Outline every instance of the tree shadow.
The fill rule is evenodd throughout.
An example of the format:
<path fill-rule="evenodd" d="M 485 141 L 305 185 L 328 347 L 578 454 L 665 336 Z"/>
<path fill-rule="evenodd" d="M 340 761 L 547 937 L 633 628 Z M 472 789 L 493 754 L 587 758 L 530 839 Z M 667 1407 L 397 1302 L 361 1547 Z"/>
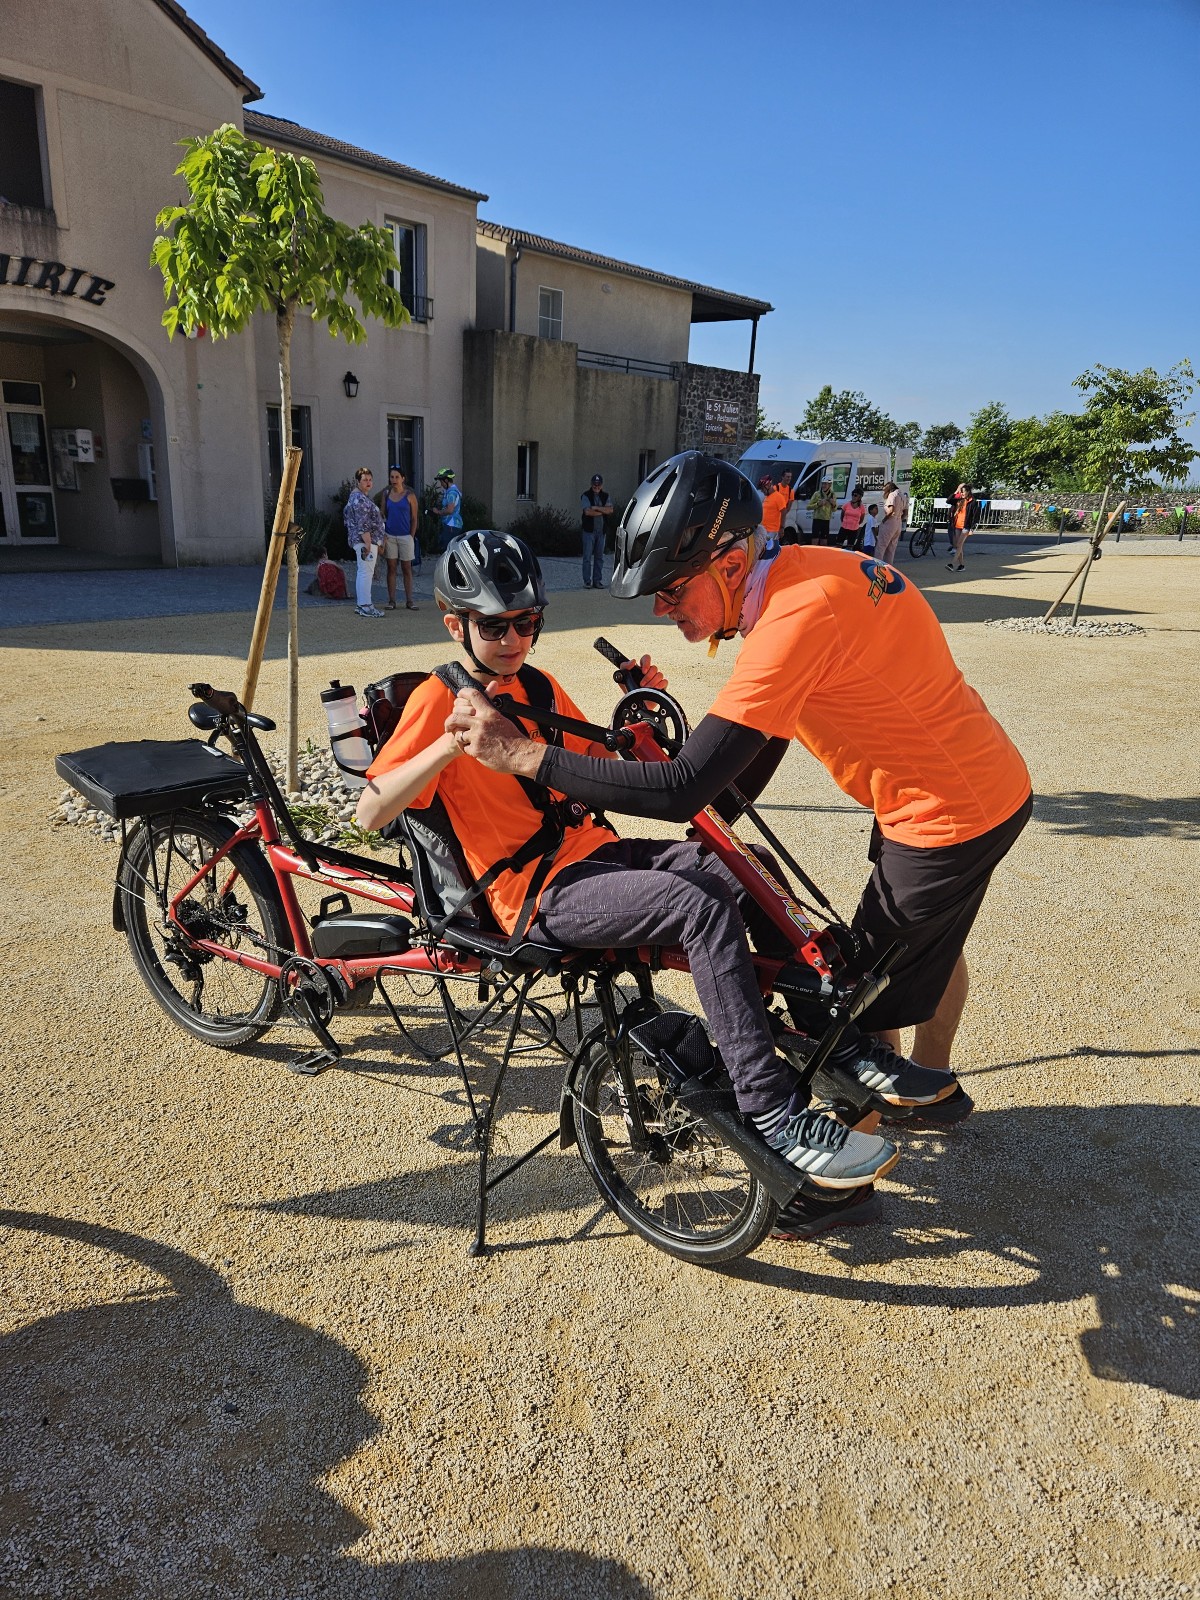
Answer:
<path fill-rule="evenodd" d="M 833 1276 L 813 1266 L 751 1258 L 725 1269 L 730 1275 L 795 1291 L 888 1305 L 966 1309 L 1047 1305 L 1094 1296 L 1099 1323 L 1081 1334 L 1081 1350 L 1094 1377 L 1145 1384 L 1188 1399 L 1200 1398 L 1200 1233 L 1195 1202 L 1195 1147 L 1200 1134 L 1200 1108 L 1132 1103 L 1099 1107 L 1030 1107 L 978 1113 L 952 1134 L 900 1135 L 905 1155 L 895 1173 L 904 1189 L 887 1188 L 881 1221 L 824 1247 L 843 1269 Z M 946 1263 L 954 1265 L 953 1282 L 947 1283 Z"/>
<path fill-rule="evenodd" d="M 321 1486 L 321 1479 L 379 1431 L 362 1397 L 371 1373 L 351 1351 L 313 1328 L 238 1301 L 218 1272 L 181 1251 L 116 1229 L 30 1212 L 2 1211 L 0 1229 L 20 1230 L 106 1253 L 123 1297 L 41 1317 L 0 1338 L 0 1411 L 7 1425 L 0 1436 L 0 1590 L 14 1600 L 100 1594 L 131 1600 L 250 1594 L 279 1598 L 326 1591 L 348 1600 L 503 1600 L 507 1597 L 653 1599 L 650 1591 L 622 1564 L 574 1551 L 529 1547 L 483 1551 L 461 1558 L 369 1566 L 345 1552 L 368 1528 Z M 410 1465 L 404 1491 L 415 1507 L 424 1495 Z M 463 1542 L 473 1542 L 469 1515 L 463 1515 Z"/>
<path fill-rule="evenodd" d="M 1107 837 L 1162 837 L 1189 840 L 1200 838 L 1200 799 L 1194 797 L 1156 798 L 1102 791 L 1073 791 L 1059 794 L 1035 794 L 1033 815 L 1035 820 L 1064 835 Z"/>

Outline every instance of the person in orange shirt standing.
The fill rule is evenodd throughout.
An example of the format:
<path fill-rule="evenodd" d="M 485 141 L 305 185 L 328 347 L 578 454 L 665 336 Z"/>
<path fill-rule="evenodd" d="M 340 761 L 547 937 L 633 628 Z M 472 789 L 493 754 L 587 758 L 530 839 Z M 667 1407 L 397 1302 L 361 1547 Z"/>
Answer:
<path fill-rule="evenodd" d="M 763 496 L 762 511 L 762 526 L 776 542 L 781 542 L 783 520 L 792 502 L 791 473 L 785 474 L 778 484 L 767 475 L 759 479 L 759 489 Z"/>
<path fill-rule="evenodd" d="M 754 798 L 795 738 L 822 763 L 840 788 L 873 814 L 872 872 L 852 922 L 864 971 L 898 940 L 905 946 L 887 989 L 857 1020 L 894 1051 L 903 1027 L 916 1027 L 913 1065 L 946 1070 L 969 986 L 964 946 L 993 871 L 1019 836 L 1031 813 L 1031 784 L 1024 760 L 954 662 L 937 619 L 920 592 L 894 569 L 860 553 L 807 546 L 764 552 L 758 495 L 731 464 L 692 451 L 662 463 L 637 490 L 618 527 L 612 592 L 618 599 L 653 594 L 655 615 L 669 617 L 691 643 L 745 637 L 731 677 L 674 760 L 661 764 L 599 762 L 559 750 L 523 752 L 497 728 L 495 714 L 461 694 L 449 725 L 461 729 L 473 754 L 498 770 L 525 773 L 595 807 L 676 821 L 690 818 L 733 780 Z M 969 1113 L 973 1103 L 961 1087 L 920 1111 L 922 1121 L 950 1123 Z"/>

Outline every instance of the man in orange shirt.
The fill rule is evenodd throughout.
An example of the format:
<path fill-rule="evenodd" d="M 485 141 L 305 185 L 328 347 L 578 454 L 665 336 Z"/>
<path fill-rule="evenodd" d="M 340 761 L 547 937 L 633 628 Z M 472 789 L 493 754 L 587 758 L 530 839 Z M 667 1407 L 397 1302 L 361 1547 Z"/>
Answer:
<path fill-rule="evenodd" d="M 526 772 L 604 810 L 683 821 L 753 765 L 758 793 L 793 737 L 805 745 L 846 793 L 873 812 L 872 873 L 853 921 L 866 966 L 899 939 L 906 947 L 888 988 L 858 1021 L 896 1050 L 901 1027 L 916 1026 L 914 1063 L 946 1070 L 969 985 L 963 948 L 993 870 L 1018 836 L 1031 810 L 1030 779 L 1022 758 L 952 659 L 939 623 L 918 590 L 891 567 L 853 552 L 803 546 L 763 555 L 758 496 L 743 475 L 723 461 L 688 451 L 658 466 L 630 501 L 618 531 L 613 593 L 624 598 L 654 593 L 656 615 L 670 617 L 691 642 L 745 636 L 732 676 L 674 761 L 662 765 L 604 764 L 564 753 L 518 751 L 481 704 L 461 694 L 452 722 L 477 758 L 502 770 Z M 925 1120 L 955 1121 L 972 1108 L 962 1089 L 921 1114 Z"/>
<path fill-rule="evenodd" d="M 762 509 L 762 526 L 777 543 L 782 541 L 783 521 L 793 500 L 790 473 L 785 473 L 778 483 L 767 475 L 759 479 L 759 489 L 763 496 Z"/>

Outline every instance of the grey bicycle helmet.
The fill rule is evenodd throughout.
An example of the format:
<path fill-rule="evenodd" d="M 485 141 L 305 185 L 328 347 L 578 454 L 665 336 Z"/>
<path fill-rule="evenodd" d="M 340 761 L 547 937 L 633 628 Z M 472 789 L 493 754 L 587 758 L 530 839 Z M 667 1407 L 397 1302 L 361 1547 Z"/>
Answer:
<path fill-rule="evenodd" d="M 705 569 L 728 547 L 752 533 L 762 521 L 762 499 L 748 478 L 730 463 L 694 450 L 671 457 L 652 471 L 635 492 L 622 517 L 615 536 L 616 558 L 611 593 L 620 598 L 630 598 L 655 592 Z"/>
<path fill-rule="evenodd" d="M 438 560 L 434 578 L 434 597 L 444 609 L 456 612 L 475 612 L 487 616 L 523 609 L 543 609 L 547 600 L 539 560 L 523 541 L 507 533 L 491 530 L 477 530 L 455 536 Z"/>

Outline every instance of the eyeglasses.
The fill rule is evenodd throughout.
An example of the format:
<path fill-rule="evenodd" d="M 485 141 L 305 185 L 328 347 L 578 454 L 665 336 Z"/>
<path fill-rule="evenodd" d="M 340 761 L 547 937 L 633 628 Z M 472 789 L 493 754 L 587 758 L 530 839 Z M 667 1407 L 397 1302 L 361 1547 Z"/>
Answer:
<path fill-rule="evenodd" d="M 458 613 L 467 621 L 471 622 L 481 639 L 491 642 L 499 642 L 505 638 L 511 627 L 521 639 L 535 637 L 540 633 L 544 620 L 543 612 L 538 611 L 524 613 L 514 617 L 483 617 L 473 616 L 469 613 Z"/>
<path fill-rule="evenodd" d="M 669 607 L 674 607 L 681 597 L 684 590 L 691 581 L 691 576 L 682 579 L 667 588 L 654 591 L 654 599 Z"/>

